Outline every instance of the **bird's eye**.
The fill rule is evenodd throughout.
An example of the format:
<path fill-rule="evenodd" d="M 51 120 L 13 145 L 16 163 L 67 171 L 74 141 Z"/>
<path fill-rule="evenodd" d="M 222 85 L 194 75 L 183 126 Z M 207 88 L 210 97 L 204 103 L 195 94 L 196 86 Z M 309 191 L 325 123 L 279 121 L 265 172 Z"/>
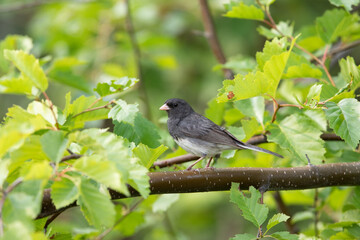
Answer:
<path fill-rule="evenodd" d="M 179 105 L 176 103 L 174 103 L 174 107 L 177 107 Z"/>

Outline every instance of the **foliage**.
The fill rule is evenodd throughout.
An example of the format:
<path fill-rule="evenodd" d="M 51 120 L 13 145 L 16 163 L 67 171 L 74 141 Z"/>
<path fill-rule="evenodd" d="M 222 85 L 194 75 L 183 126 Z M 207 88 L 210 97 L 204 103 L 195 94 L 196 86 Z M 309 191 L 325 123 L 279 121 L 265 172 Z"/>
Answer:
<path fill-rule="evenodd" d="M 266 134 L 269 142 L 264 147 L 286 156 L 283 160 L 261 153 L 253 153 L 247 150 L 224 152 L 216 166 L 235 167 L 289 167 L 307 164 L 309 158 L 312 164 L 359 161 L 360 119 L 359 89 L 360 85 L 360 67 L 355 53 L 340 59 L 338 54 L 353 47 L 360 39 L 360 16 L 350 9 L 360 1 L 330 0 L 330 5 L 338 7 L 327 10 L 310 24 L 299 28 L 292 20 L 275 22 L 269 9 L 275 7 L 274 0 L 241 0 L 225 5 L 221 17 L 232 22 L 225 22 L 232 34 L 243 21 L 259 24 L 256 31 L 266 39 L 261 50 L 252 56 L 233 56 L 224 64 L 217 65 L 214 69 L 230 68 L 235 74 L 234 79 L 225 79 L 217 94 L 209 90 L 219 86 L 210 80 L 218 81 L 219 73 L 210 72 L 208 65 L 214 64 L 212 58 L 202 52 L 210 52 L 201 41 L 191 45 L 185 27 L 200 20 L 181 13 L 169 14 L 170 2 L 165 6 L 152 3 L 136 4 L 130 9 L 140 26 L 135 39 L 144 53 L 137 53 L 131 38 L 115 24 L 127 22 L 125 3 L 110 0 L 81 3 L 60 3 L 46 4 L 35 11 L 29 32 L 31 37 L 10 34 L 0 42 L 0 93 L 24 97 L 26 103 L 10 106 L 0 125 L 0 185 L 1 191 L 0 218 L 0 239 L 93 239 L 109 232 L 119 237 L 136 236 L 151 228 L 151 236 L 146 232 L 146 239 L 173 238 L 185 239 L 180 226 L 197 227 L 215 222 L 211 217 L 195 218 L 191 212 L 204 210 L 203 215 L 216 210 L 215 201 L 201 196 L 195 206 L 193 199 L 186 202 L 186 197 L 176 195 L 150 196 L 149 174 L 155 161 L 160 158 L 166 159 L 184 153 L 181 149 L 172 153 L 174 143 L 164 129 L 157 127 L 164 124 L 156 105 L 177 91 L 191 100 L 210 98 L 205 115 L 219 125 L 223 125 L 239 139 L 246 141 L 255 135 Z M 303 191 L 281 192 L 284 202 L 296 211 L 293 217 L 280 213 L 273 214 L 275 204 L 265 195 L 265 204 L 259 204 L 260 192 L 251 186 L 248 198 L 239 189 L 239 184 L 233 183 L 229 200 L 238 206 L 242 216 L 253 228 L 233 228 L 227 232 L 227 238 L 243 230 L 232 239 L 255 239 L 259 238 L 296 239 L 320 237 L 324 239 L 356 239 L 360 234 L 360 188 L 332 188 Z M 35 220 L 41 210 L 41 202 L 45 189 L 51 189 L 51 197 L 56 208 L 60 209 L 76 202 L 80 210 L 69 213 L 77 224 L 64 226 L 56 222 L 46 225 L 48 218 Z M 140 192 L 141 198 L 113 201 L 108 191 L 109 187 L 126 196 L 130 195 L 129 186 Z M 281 223 L 287 221 L 300 226 L 300 234 L 291 234 Z M 323 140 L 323 133 L 333 133 L 342 138 L 342 143 Z M 220 27 L 221 40 L 236 42 L 230 47 L 241 45 L 233 35 L 229 38 Z M 187 64 L 187 59 L 202 55 L 201 64 Z M 184 65 L 192 65 L 189 71 L 182 71 L 176 61 L 185 59 Z M 216 228 L 208 227 L 200 232 L 211 232 L 203 239 L 209 239 Z M 201 67 L 205 69 L 206 76 L 198 76 Z M 110 119 L 112 125 L 101 125 L 105 119 Z M 155 14 L 162 25 L 153 24 Z M 175 212 L 179 214 L 173 219 L 166 214 Z M 184 11 L 193 11 L 190 3 Z M 223 212 L 219 211 L 216 217 L 222 219 Z M 238 222 L 229 217 L 231 226 Z M 160 34 L 164 28 L 169 34 Z M 338 62 L 339 69 L 331 67 Z M 177 223 L 173 228 L 170 219 Z M 318 222 L 313 224 L 314 214 Z M 171 208 L 184 207 L 176 211 Z M 107 130 L 113 126 L 113 132 Z"/>

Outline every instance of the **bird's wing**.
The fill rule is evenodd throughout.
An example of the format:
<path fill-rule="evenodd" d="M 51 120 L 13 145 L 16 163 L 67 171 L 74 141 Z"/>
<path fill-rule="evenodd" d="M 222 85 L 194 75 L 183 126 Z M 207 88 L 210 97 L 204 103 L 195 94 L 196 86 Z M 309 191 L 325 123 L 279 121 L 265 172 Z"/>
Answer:
<path fill-rule="evenodd" d="M 225 130 L 225 128 L 219 126 L 210 120 L 203 116 L 199 114 L 193 114 L 180 121 L 178 131 L 180 131 L 180 134 L 191 138 L 200 139 L 209 142 L 217 144 L 232 146 L 235 148 L 239 148 L 239 142 L 242 143 L 233 136 L 232 134 Z"/>

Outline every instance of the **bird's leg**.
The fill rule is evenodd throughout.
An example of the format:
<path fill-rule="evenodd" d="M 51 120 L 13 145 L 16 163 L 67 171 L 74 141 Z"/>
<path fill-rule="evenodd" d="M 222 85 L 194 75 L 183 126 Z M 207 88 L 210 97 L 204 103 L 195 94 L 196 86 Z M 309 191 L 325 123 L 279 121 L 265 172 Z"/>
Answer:
<path fill-rule="evenodd" d="M 209 168 L 212 160 L 214 158 L 212 157 L 211 156 L 207 163 L 206 168 Z"/>
<path fill-rule="evenodd" d="M 206 157 L 200 157 L 199 159 L 195 161 L 192 165 L 191 165 L 185 170 L 189 170 L 193 169 L 191 168 Z"/>

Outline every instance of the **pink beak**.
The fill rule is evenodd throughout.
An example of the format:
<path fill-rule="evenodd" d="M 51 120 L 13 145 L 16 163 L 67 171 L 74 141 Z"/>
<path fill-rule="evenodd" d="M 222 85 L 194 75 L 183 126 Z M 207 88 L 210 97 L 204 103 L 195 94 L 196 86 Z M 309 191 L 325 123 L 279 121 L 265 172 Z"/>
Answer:
<path fill-rule="evenodd" d="M 162 105 L 159 109 L 159 110 L 163 110 L 166 111 L 170 110 L 170 109 L 167 104 Z"/>

